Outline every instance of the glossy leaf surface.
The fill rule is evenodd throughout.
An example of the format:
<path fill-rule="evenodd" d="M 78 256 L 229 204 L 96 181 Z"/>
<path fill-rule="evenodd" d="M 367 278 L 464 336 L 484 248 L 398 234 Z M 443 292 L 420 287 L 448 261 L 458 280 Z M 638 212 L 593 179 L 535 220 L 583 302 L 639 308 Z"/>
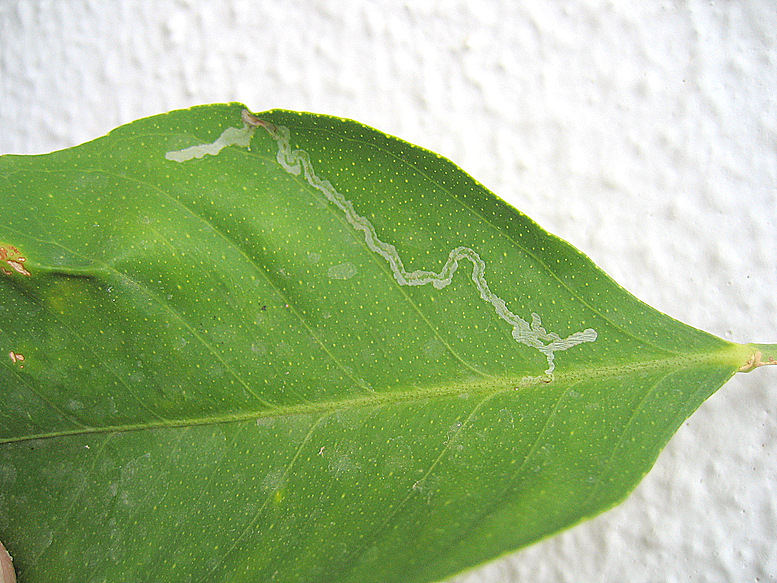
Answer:
<path fill-rule="evenodd" d="M 351 121 L 279 110 L 252 116 L 237 104 L 201 107 L 140 120 L 90 143 L 46 156 L 0 157 L 0 343 L 4 357 L 0 386 L 0 537 L 15 557 L 21 582 L 144 581 L 205 581 L 427 582 L 441 579 L 547 536 L 614 505 L 634 487 L 683 420 L 760 350 L 763 362 L 774 356 L 773 347 L 733 345 L 661 315 L 632 297 L 579 253 L 491 194 L 448 160 Z"/>

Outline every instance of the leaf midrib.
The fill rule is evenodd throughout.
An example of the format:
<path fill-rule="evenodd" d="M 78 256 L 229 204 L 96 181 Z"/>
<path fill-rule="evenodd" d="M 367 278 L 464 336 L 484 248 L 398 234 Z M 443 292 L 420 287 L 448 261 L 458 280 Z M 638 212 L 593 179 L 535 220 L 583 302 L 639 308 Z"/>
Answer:
<path fill-rule="evenodd" d="M 732 375 L 752 350 L 746 345 L 730 343 L 722 349 L 712 352 L 687 353 L 679 357 L 675 357 L 624 363 L 619 365 L 582 367 L 577 370 L 554 374 L 550 381 L 547 376 L 506 377 L 468 382 L 462 382 L 403 391 L 377 392 L 347 399 L 313 402 L 282 406 L 269 410 L 256 411 L 153 422 L 93 427 L 43 433 L 0 439 L 0 445 L 35 440 L 83 435 L 211 425 L 314 414 L 373 408 L 456 396 L 473 395 L 491 396 L 512 391 L 525 391 L 538 388 L 625 377 L 638 373 L 663 372 L 667 374 L 675 371 L 714 366 L 730 369 Z"/>

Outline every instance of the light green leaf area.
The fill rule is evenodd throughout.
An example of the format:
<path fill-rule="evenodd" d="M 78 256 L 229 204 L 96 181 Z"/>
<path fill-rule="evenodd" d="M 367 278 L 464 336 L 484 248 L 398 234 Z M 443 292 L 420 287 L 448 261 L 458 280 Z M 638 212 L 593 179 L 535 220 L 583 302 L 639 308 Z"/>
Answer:
<path fill-rule="evenodd" d="M 682 324 L 637 301 L 577 251 L 490 193 L 448 160 L 352 121 L 280 110 L 251 116 L 238 104 L 197 107 L 137 121 L 92 142 L 48 155 L 0 157 L 0 538 L 14 556 L 21 582 L 427 582 L 441 579 L 531 543 L 609 508 L 633 488 L 682 421 L 735 372 L 774 358 L 774 346 L 734 345 Z"/>

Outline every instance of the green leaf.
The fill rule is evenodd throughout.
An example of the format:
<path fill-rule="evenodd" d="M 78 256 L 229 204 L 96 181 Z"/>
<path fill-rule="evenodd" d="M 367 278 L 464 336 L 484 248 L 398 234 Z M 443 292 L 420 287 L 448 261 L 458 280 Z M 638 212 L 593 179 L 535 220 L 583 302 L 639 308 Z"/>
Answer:
<path fill-rule="evenodd" d="M 14 556 L 21 582 L 181 581 L 202 582 L 425 582 L 439 580 L 549 535 L 613 506 L 636 485 L 681 422 L 737 371 L 774 361 L 775 345 L 734 345 L 670 319 L 633 298 L 579 252 L 491 194 L 448 160 L 352 121 L 280 110 L 252 115 L 235 104 L 206 106 L 139 120 L 90 143 L 44 156 L 0 157 L 0 354 L 0 537 Z"/>

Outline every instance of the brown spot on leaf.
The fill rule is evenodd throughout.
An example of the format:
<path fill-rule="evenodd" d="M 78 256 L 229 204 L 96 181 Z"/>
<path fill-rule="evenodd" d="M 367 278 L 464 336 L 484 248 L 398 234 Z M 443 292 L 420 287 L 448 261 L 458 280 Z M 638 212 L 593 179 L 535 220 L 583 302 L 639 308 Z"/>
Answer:
<path fill-rule="evenodd" d="M 10 276 L 15 273 L 26 276 L 30 276 L 31 275 L 30 271 L 26 269 L 25 264 L 26 259 L 15 246 L 10 246 L 6 247 L 0 247 L 0 270 L 6 275 Z"/>

